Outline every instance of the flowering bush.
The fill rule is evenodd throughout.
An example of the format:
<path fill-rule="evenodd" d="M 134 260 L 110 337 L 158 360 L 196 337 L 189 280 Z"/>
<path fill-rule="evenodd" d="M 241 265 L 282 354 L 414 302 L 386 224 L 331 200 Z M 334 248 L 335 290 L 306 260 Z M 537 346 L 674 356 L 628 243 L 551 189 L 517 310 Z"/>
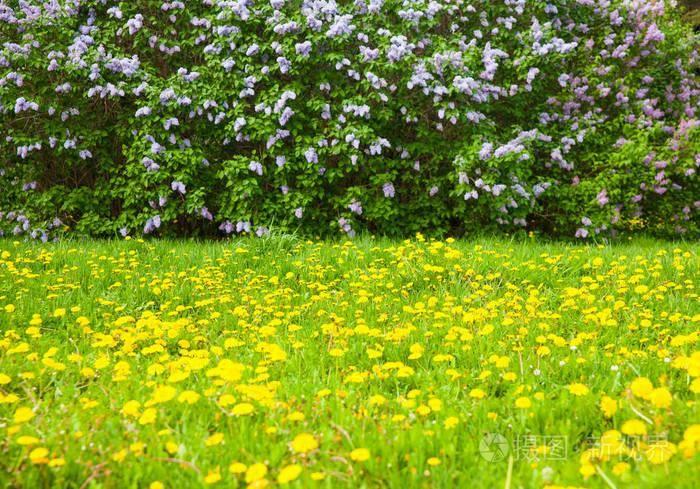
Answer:
<path fill-rule="evenodd" d="M 600 232 L 644 228 L 660 233 L 698 232 L 698 95 L 696 42 L 670 2 L 642 0 L 462 1 L 306 0 L 166 2 L 146 0 L 135 2 L 96 1 L 0 2 L 0 166 L 2 230 L 45 239 L 64 228 L 92 235 L 159 233 L 163 234 L 266 233 L 271 227 L 317 234 L 335 230 L 352 235 L 362 229 L 389 234 L 462 232 L 478 226 L 533 229 L 585 238 Z"/>

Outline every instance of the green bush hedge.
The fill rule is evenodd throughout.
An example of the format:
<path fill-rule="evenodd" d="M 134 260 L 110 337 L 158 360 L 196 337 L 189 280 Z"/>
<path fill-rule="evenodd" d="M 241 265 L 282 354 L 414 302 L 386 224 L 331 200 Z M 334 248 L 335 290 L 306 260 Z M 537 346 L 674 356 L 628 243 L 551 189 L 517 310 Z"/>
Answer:
<path fill-rule="evenodd" d="M 0 230 L 45 239 L 66 231 L 91 235 L 137 234 L 206 235 L 294 230 L 313 235 L 366 230 L 390 235 L 468 233 L 475 229 L 525 229 L 581 238 L 629 230 L 697 236 L 699 230 L 697 41 L 674 7 L 661 1 L 541 1 L 307 0 L 162 2 L 147 0 L 136 2 L 57 0 L 48 3 L 0 2 Z"/>

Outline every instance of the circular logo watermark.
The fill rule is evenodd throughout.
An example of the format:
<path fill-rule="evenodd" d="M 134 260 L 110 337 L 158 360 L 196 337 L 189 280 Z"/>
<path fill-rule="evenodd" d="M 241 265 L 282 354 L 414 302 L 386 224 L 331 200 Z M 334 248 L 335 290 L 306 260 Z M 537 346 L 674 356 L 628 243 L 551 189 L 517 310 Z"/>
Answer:
<path fill-rule="evenodd" d="M 510 449 L 509 444 L 505 437 L 497 433 L 488 433 L 484 435 L 479 444 L 479 452 L 482 458 L 488 462 L 500 462 L 506 458 Z"/>

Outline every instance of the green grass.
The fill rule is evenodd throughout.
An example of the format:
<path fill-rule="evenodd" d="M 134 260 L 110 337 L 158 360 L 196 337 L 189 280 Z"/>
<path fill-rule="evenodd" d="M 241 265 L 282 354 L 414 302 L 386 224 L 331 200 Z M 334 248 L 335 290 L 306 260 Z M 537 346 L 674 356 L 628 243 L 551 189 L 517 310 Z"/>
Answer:
<path fill-rule="evenodd" d="M 246 487 L 245 474 L 230 473 L 231 464 L 266 464 L 267 475 L 251 485 L 276 484 L 281 468 L 298 464 L 301 470 L 292 487 L 541 487 L 551 485 L 591 487 L 695 487 L 700 473 L 700 425 L 699 393 L 700 378 L 698 277 L 700 273 L 699 245 L 641 240 L 606 247 L 493 239 L 447 242 L 361 238 L 351 242 L 309 242 L 290 236 L 220 242 L 121 241 L 69 242 L 43 245 L 0 240 L 0 486 L 134 488 L 160 482 L 166 487 Z M 585 461 L 585 452 L 605 431 L 618 430 L 629 420 L 641 420 L 647 436 L 624 436 L 625 453 Z M 491 432 L 507 440 L 508 454 L 496 462 L 480 451 L 480 442 Z M 526 443 L 544 444 L 564 440 L 566 452 L 537 455 L 523 448 Z M 317 447 L 305 454 L 291 443 L 301 433 L 313 434 Z M 155 389 L 172 386 L 175 397 L 150 406 Z M 599 403 L 604 395 L 618 402 L 614 416 L 605 417 Z M 655 394 L 629 386 L 638 376 L 650 379 Z M 194 404 L 178 402 L 183 390 L 200 395 Z M 361 447 L 369 450 L 368 460 L 353 460 L 351 453 Z M 21 406 L 33 410 L 31 420 L 14 419 Z M 214 433 L 222 433 L 223 443 L 207 447 L 205 440 Z M 589 390 L 577 397 L 568 388 L 581 383 Z M 253 406 L 252 414 L 236 415 L 234 406 Z M 122 411 L 128 400 L 140 403 L 131 415 Z M 659 448 L 671 458 L 650 463 Z M 530 408 L 516 408 L 517 398 L 528 398 Z M 157 414 L 152 423 L 143 414 L 149 407 Z M 662 398 L 664 389 L 673 396 L 669 403 Z"/>

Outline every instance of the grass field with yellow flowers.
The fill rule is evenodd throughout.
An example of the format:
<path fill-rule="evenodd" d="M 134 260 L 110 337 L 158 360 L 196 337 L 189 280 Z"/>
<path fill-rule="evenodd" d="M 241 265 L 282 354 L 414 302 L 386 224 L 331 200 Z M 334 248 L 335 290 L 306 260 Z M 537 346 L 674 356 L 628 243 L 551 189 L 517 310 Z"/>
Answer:
<path fill-rule="evenodd" d="M 164 241 L 68 242 L 44 245 L 0 240 L 0 487 L 134 488 L 245 487 L 443 487 L 448 488 L 611 487 L 696 487 L 700 476 L 700 306 L 698 291 L 700 245 L 639 240 L 605 247 L 489 239 L 432 241 L 419 237 L 405 242 L 363 238 L 349 242 L 313 242 L 287 237 L 197 243 Z"/>

